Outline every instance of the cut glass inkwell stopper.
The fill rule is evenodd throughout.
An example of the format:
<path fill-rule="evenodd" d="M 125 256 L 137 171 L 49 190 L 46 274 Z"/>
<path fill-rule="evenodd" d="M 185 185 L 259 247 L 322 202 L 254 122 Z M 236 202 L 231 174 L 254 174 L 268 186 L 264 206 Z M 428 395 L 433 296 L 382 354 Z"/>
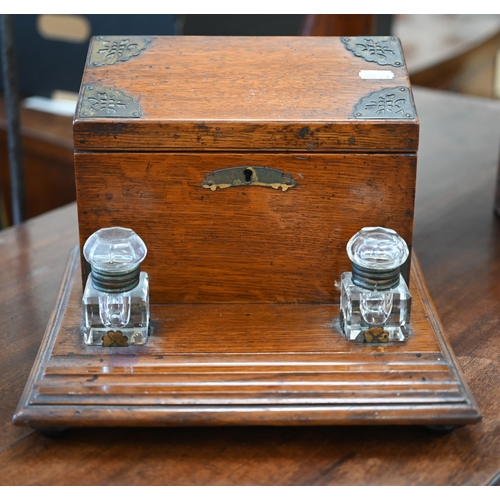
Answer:
<path fill-rule="evenodd" d="M 352 264 L 352 272 L 342 273 L 340 310 L 342 328 L 348 340 L 352 341 L 372 343 L 381 343 L 403 341 L 408 337 L 411 305 L 411 296 L 406 283 L 400 272 L 400 267 L 408 259 L 409 251 L 405 241 L 393 230 L 381 227 L 365 227 L 353 236 L 347 244 L 347 252 Z"/>
<path fill-rule="evenodd" d="M 113 347 L 132 345 L 142 345 L 147 341 L 149 324 L 149 281 L 148 274 L 140 271 L 140 264 L 146 258 L 147 248 L 143 241 L 133 230 L 120 227 L 101 228 L 87 239 L 83 249 L 84 256 L 91 267 L 82 299 L 84 339 L 86 344 Z"/>

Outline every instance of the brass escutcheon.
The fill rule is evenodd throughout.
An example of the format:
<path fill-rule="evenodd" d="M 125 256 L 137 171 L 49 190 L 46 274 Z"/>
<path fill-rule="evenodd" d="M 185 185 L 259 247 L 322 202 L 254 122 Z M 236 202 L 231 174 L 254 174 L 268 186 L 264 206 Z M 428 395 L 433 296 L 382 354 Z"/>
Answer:
<path fill-rule="evenodd" d="M 239 166 L 219 170 L 206 174 L 205 178 L 202 183 L 201 187 L 214 191 L 218 188 L 223 189 L 231 187 L 246 186 L 256 186 L 269 187 L 275 189 L 280 189 L 285 192 L 290 188 L 297 186 L 297 182 L 292 178 L 291 174 L 269 167 L 251 166 Z"/>

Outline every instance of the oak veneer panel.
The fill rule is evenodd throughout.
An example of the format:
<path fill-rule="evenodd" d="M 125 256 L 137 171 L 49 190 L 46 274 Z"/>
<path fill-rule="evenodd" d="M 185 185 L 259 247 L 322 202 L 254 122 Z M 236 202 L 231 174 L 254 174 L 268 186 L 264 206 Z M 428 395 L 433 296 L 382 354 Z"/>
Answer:
<path fill-rule="evenodd" d="M 142 237 L 148 248 L 148 256 L 141 267 L 151 275 L 151 302 L 156 303 L 246 303 L 251 302 L 310 303 L 339 302 L 339 291 L 335 284 L 343 271 L 351 268 L 345 249 L 348 240 L 364 226 L 385 226 L 395 230 L 406 240 L 411 250 L 417 155 L 361 154 L 304 154 L 298 155 L 270 153 L 253 154 L 111 153 L 76 153 L 75 158 L 81 247 L 92 233 L 102 227 L 116 226 L 131 227 Z M 265 166 L 290 173 L 299 185 L 284 191 L 258 186 L 243 186 L 214 191 L 200 187 L 206 173 L 235 166 Z"/>
<path fill-rule="evenodd" d="M 84 346 L 80 331 L 81 285 L 79 281 L 78 252 L 74 249 L 57 306 L 15 417 L 16 424 L 38 426 L 135 426 L 254 424 L 276 425 L 421 424 L 463 424 L 479 421 L 480 414 L 456 367 L 414 262 L 411 291 L 413 295 L 412 332 L 407 342 L 383 345 L 349 344 L 337 329 L 338 305 L 266 304 L 198 304 L 154 305 L 151 312 L 154 331 L 144 347 L 106 348 Z"/>
<path fill-rule="evenodd" d="M 338 304 L 311 305 L 307 304 L 151 304 L 151 314 L 152 334 L 144 346 L 128 349 L 116 348 L 104 349 L 85 345 L 75 331 L 79 331 L 79 325 L 72 321 L 81 317 L 81 290 L 78 280 L 72 291 L 63 323 L 52 350 L 52 360 L 62 356 L 87 356 L 92 353 L 105 356 L 111 353 L 127 357 L 134 371 L 144 363 L 150 366 L 158 363 L 163 366 L 174 355 L 175 363 L 194 365 L 205 362 L 217 365 L 235 361 L 242 362 L 240 355 L 248 355 L 244 362 L 250 365 L 264 363 L 292 365 L 290 355 L 300 363 L 307 362 L 311 355 L 318 356 L 321 363 L 333 363 L 330 354 L 340 355 L 340 363 L 350 364 L 355 371 L 366 355 L 366 362 L 378 363 L 376 355 L 395 356 L 391 363 L 397 363 L 403 350 L 405 357 L 401 362 L 407 366 L 411 364 L 411 352 L 416 361 L 423 361 L 423 357 L 441 352 L 439 344 L 425 317 L 425 311 L 420 301 L 414 300 L 412 304 L 412 328 L 420 333 L 411 336 L 404 344 L 404 350 L 399 343 L 367 347 L 363 344 L 346 342 L 339 333 Z M 350 355 L 362 355 L 353 367 Z M 157 361 L 156 356 L 165 356 Z"/>
<path fill-rule="evenodd" d="M 85 116 L 79 111 L 84 99 L 81 95 L 74 124 L 74 142 L 76 150 L 235 150 L 300 150 L 304 151 L 365 150 L 416 151 L 418 143 L 418 119 L 358 120 L 353 115 L 354 107 L 362 97 L 384 88 L 411 87 L 405 66 L 383 66 L 356 56 L 346 48 L 339 37 L 168 37 L 152 37 L 146 50 L 124 62 L 108 65 L 94 66 L 89 55 L 83 77 L 82 85 L 116 89 L 134 98 L 144 112 L 140 118 L 95 117 Z M 381 70 L 392 71 L 393 79 L 360 79 L 359 70 Z M 89 49 L 90 55 L 97 41 L 92 39 Z M 120 42 L 122 38 L 110 37 L 111 42 Z"/>

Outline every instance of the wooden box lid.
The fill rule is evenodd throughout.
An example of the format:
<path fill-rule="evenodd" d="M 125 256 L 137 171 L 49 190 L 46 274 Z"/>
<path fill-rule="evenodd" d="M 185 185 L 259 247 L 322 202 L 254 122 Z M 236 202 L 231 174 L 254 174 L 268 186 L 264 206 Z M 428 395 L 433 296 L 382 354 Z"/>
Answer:
<path fill-rule="evenodd" d="M 401 45 L 397 37 L 208 37 L 143 36 L 137 37 L 94 37 L 90 43 L 74 125 L 75 149 L 80 151 L 109 150 L 151 151 L 220 150 L 263 150 L 412 152 L 418 149 L 418 121 Z"/>

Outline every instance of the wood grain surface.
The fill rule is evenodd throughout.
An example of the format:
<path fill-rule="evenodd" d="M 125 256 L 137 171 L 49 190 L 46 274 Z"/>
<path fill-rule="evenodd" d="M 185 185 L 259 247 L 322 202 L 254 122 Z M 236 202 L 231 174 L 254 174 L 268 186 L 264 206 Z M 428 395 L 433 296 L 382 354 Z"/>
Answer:
<path fill-rule="evenodd" d="M 243 302 L 318 303 L 339 302 L 339 289 L 335 285 L 343 272 L 352 268 L 345 249 L 350 238 L 364 226 L 381 226 L 393 228 L 404 238 L 411 250 L 416 176 L 416 155 L 376 154 L 231 154 L 200 153 L 196 154 L 152 153 L 77 153 L 75 157 L 81 247 L 92 233 L 103 227 L 120 226 L 133 228 L 147 244 L 148 254 L 141 268 L 151 274 L 151 302 L 156 303 L 214 303 Z M 298 185 L 285 191 L 253 185 L 211 190 L 200 186 L 206 175 L 216 170 L 237 166 L 265 166 L 292 174 Z"/>
<path fill-rule="evenodd" d="M 500 285 L 499 281 L 500 223 L 493 211 L 500 137 L 499 102 L 416 88 L 415 95 L 422 125 L 417 182 L 414 243 L 431 295 L 460 366 L 484 417 L 481 423 L 438 436 L 419 426 L 293 427 L 251 427 L 115 429 L 111 428 L 74 429 L 62 440 L 49 440 L 27 428 L 12 426 L 11 419 L 26 382 L 55 302 L 69 248 L 78 244 L 76 206 L 72 205 L 0 233 L 0 294 L 6 314 L 0 338 L 0 483 L 4 485 L 415 485 L 484 485 L 498 481 L 500 454 L 500 382 L 498 332 L 500 325 Z"/>
<path fill-rule="evenodd" d="M 37 427 L 88 426 L 243 425 L 386 425 L 390 423 L 405 425 L 462 425 L 479 421 L 480 413 L 457 369 L 415 262 L 410 288 L 413 298 L 410 336 L 406 342 L 380 345 L 348 343 L 340 329 L 338 304 L 151 304 L 152 333 L 146 345 L 121 348 L 105 348 L 83 345 L 81 329 L 81 292 L 78 251 L 76 246 L 71 253 L 56 306 L 32 372 L 14 418 L 16 424 Z"/>
<path fill-rule="evenodd" d="M 74 123 L 75 150 L 87 151 L 104 150 L 166 151 L 171 150 L 222 150 L 379 151 L 416 151 L 418 144 L 418 118 L 358 119 L 354 116 L 354 108 L 360 99 L 385 88 L 410 87 L 406 66 L 383 66 L 356 56 L 346 48 L 339 37 L 152 37 L 147 49 L 126 61 L 111 65 L 95 66 L 88 60 L 84 73 L 82 87 L 116 89 L 135 99 L 144 114 L 140 117 L 86 116 L 78 110 Z M 361 70 L 391 70 L 393 79 L 363 79 L 358 75 Z M 385 106 L 377 97 L 373 106 Z M 79 106 L 87 102 L 82 92 Z"/>

